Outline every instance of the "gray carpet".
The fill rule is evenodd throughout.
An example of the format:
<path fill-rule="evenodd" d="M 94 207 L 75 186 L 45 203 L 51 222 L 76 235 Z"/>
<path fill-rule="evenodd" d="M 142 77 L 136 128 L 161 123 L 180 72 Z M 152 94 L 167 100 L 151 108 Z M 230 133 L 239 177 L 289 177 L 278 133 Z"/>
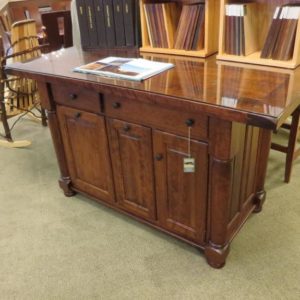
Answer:
<path fill-rule="evenodd" d="M 0 285 L 0 299 L 165 299 L 300 299 L 300 197 L 299 190 L 300 158 L 295 164 L 291 184 L 283 184 L 284 154 L 271 151 L 266 188 L 268 192 L 267 199 L 262 213 L 253 215 L 233 242 L 226 266 L 219 271 L 208 266 L 202 253 L 184 243 L 130 219 L 81 196 L 65 198 L 57 184 L 58 170 L 48 128 L 44 128 L 29 120 L 24 119 L 13 132 L 15 137 L 33 140 L 32 146 L 26 149 L 8 149 L 0 148 Z"/>

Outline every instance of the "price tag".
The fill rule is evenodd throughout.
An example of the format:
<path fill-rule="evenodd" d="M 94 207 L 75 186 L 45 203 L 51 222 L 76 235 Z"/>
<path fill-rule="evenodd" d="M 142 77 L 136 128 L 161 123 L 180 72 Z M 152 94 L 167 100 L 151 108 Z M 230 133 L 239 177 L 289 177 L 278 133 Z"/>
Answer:
<path fill-rule="evenodd" d="M 183 163 L 183 167 L 184 173 L 194 173 L 195 171 L 195 159 L 190 157 L 188 158 L 184 158 Z"/>
<path fill-rule="evenodd" d="M 188 157 L 184 158 L 183 161 L 183 169 L 184 173 L 194 173 L 195 171 L 195 158 L 191 157 L 191 126 L 193 125 L 188 125 Z"/>

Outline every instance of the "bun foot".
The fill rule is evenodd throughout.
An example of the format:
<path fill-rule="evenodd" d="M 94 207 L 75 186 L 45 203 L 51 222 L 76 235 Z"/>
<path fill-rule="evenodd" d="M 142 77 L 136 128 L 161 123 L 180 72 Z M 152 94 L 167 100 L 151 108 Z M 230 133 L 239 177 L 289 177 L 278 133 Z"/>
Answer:
<path fill-rule="evenodd" d="M 59 180 L 59 185 L 60 187 L 63 191 L 65 196 L 70 197 L 76 194 L 71 188 L 71 181 L 70 177 L 61 177 Z"/>
<path fill-rule="evenodd" d="M 229 245 L 223 246 L 225 247 L 219 247 L 211 244 L 207 246 L 204 251 L 206 259 L 209 265 L 214 268 L 221 268 L 225 265 L 226 259 L 229 253 Z"/>
<path fill-rule="evenodd" d="M 264 191 L 260 191 L 262 192 L 259 192 L 255 195 L 254 202 L 256 205 L 254 210 L 253 211 L 254 213 L 258 213 L 262 211 L 262 208 L 266 198 L 266 192 Z"/>

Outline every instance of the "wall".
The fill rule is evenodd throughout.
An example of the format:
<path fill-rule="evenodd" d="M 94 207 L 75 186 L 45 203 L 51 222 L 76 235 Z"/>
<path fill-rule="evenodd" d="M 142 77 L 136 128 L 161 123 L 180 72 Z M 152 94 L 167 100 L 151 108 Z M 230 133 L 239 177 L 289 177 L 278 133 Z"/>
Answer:
<path fill-rule="evenodd" d="M 0 0 L 0 9 L 1 9 L 10 1 L 7 0 Z"/>

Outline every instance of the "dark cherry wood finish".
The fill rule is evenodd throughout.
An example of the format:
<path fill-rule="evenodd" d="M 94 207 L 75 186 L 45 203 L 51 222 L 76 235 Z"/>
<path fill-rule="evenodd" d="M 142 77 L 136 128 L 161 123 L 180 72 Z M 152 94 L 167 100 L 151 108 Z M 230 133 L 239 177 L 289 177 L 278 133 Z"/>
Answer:
<path fill-rule="evenodd" d="M 147 127 L 142 126 L 114 119 L 108 119 L 108 126 L 110 138 L 110 142 L 111 156 L 114 173 L 114 178 L 116 194 L 116 199 L 120 207 L 138 216 L 152 220 L 156 220 L 155 194 L 154 183 L 152 149 L 151 129 Z"/>
<path fill-rule="evenodd" d="M 191 156 L 196 160 L 195 173 L 183 173 L 183 159 L 188 157 L 188 140 L 182 137 L 173 135 L 158 131 L 154 131 L 153 139 L 154 143 L 155 171 L 158 213 L 158 217 L 162 227 L 176 234 L 181 235 L 204 246 L 205 231 L 206 213 L 208 158 L 208 148 L 207 143 L 193 140 L 191 140 Z"/>
<path fill-rule="evenodd" d="M 98 197 L 103 200 L 111 202 L 114 201 L 114 192 L 113 188 L 111 167 L 109 159 L 109 155 L 107 137 L 104 118 L 94 114 L 63 106 L 59 106 L 57 110 L 60 128 L 62 136 L 69 171 L 72 184 L 75 188 L 83 190 L 95 197 Z"/>
<path fill-rule="evenodd" d="M 231 242 L 251 213 L 260 211 L 265 198 L 264 184 L 272 131 L 282 125 L 285 120 L 300 105 L 300 68 L 293 71 L 218 63 L 213 56 L 207 60 L 178 58 L 163 56 L 144 56 L 149 59 L 174 62 L 175 68 L 142 82 L 133 82 L 75 73 L 71 70 L 75 67 L 100 58 L 109 53 L 85 53 L 71 48 L 56 55 L 49 54 L 40 59 L 26 63 L 16 63 L 6 68 L 9 73 L 28 76 L 38 81 L 44 108 L 48 110 L 49 123 L 61 174 L 60 185 L 67 196 L 79 192 L 204 250 L 208 262 L 212 267 L 221 268 L 225 263 Z M 196 159 L 195 173 L 183 173 L 183 158 L 188 156 L 188 129 L 191 125 L 191 155 Z M 116 55 L 130 56 L 135 53 L 120 53 Z"/>

